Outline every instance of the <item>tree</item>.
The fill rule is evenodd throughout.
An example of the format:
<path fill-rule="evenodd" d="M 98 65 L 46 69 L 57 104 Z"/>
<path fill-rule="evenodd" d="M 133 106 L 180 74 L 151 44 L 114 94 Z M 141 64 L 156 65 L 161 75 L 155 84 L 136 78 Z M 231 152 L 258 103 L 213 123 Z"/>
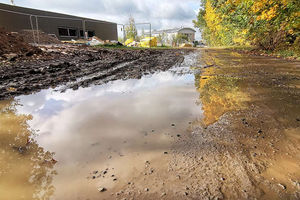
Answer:
<path fill-rule="evenodd" d="M 15 5 L 14 0 L 10 0 L 12 5 Z"/>
<path fill-rule="evenodd" d="M 141 35 L 141 39 L 145 38 L 145 31 L 143 27 Z"/>
<path fill-rule="evenodd" d="M 167 35 L 164 31 L 163 33 L 159 34 L 157 37 L 158 42 L 162 44 L 160 45 L 163 46 L 167 43 Z"/>
<path fill-rule="evenodd" d="M 200 30 L 202 34 L 202 37 L 208 45 L 215 46 L 240 45 L 247 45 L 251 44 L 266 50 L 273 50 L 282 47 L 299 47 L 300 28 L 300 18 L 299 16 L 300 0 L 213 0 L 201 0 L 201 7 L 198 13 L 197 20 L 194 20 L 194 26 Z"/>
<path fill-rule="evenodd" d="M 125 28 L 125 34 L 127 39 L 130 39 L 131 38 L 135 40 L 136 38 L 137 40 L 137 31 L 134 18 L 131 15 L 129 18 L 129 22 L 127 26 Z"/>
<path fill-rule="evenodd" d="M 172 40 L 173 46 L 178 46 L 183 43 L 189 41 L 189 40 L 188 36 L 184 34 L 179 33 L 175 35 L 172 35 Z"/>

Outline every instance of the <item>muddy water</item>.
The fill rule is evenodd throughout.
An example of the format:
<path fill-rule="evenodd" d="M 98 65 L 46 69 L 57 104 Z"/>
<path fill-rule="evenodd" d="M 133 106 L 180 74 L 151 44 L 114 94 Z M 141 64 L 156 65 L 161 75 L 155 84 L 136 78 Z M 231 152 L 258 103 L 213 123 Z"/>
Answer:
<path fill-rule="evenodd" d="M 60 89 L 50 89 L 31 95 L 18 97 L 12 100 L 1 102 L 1 125 L 0 129 L 1 141 L 1 163 L 0 196 L 4 199 L 29 199 L 33 197 L 37 199 L 74 199 L 99 198 L 98 187 L 104 187 L 110 190 L 118 184 L 130 182 L 132 172 L 144 166 L 145 161 L 168 152 L 175 137 L 179 134 L 184 134 L 192 121 L 200 120 L 202 116 L 201 106 L 197 103 L 198 94 L 194 85 L 194 75 L 190 68 L 195 59 L 195 55 L 190 55 L 180 68 L 176 67 L 168 71 L 144 77 L 138 80 L 134 79 L 125 81 L 119 80 L 104 85 L 81 89 L 76 91 L 70 90 L 60 94 Z M 103 174 L 104 169 L 108 174 Z"/>
<path fill-rule="evenodd" d="M 61 88 L 45 90 L 38 93 L 0 102 L 0 199 L 256 199 L 300 199 L 300 121 L 300 62 L 285 61 L 271 58 L 248 56 L 223 50 L 207 49 L 187 57 L 184 63 L 165 72 L 160 72 L 137 79 L 114 81 L 103 85 L 60 92 Z"/>

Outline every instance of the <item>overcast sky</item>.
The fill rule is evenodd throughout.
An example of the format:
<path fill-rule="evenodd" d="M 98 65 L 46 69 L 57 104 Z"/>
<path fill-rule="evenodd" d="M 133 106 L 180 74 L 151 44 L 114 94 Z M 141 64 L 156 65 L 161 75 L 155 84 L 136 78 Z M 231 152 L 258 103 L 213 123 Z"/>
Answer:
<path fill-rule="evenodd" d="M 21 6 L 69 14 L 102 20 L 110 21 L 118 23 L 126 23 L 130 15 L 134 16 L 136 23 L 151 22 L 154 29 L 164 29 L 180 27 L 193 27 L 192 19 L 196 19 L 197 11 L 200 5 L 200 0 L 16 0 L 14 1 L 17 6 Z M 0 0 L 1 3 L 10 3 L 10 0 Z M 199 34 L 197 34 L 197 38 L 199 39 Z"/>

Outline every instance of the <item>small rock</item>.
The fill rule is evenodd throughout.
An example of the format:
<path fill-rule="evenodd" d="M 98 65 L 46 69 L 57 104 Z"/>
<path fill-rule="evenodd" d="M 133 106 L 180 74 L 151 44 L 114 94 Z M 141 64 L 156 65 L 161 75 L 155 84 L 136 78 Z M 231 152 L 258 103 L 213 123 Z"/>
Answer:
<path fill-rule="evenodd" d="M 18 56 L 18 55 L 14 53 L 9 53 L 11 54 L 7 54 L 3 55 L 7 58 L 8 61 L 15 61 Z"/>
<path fill-rule="evenodd" d="M 286 188 L 286 186 L 280 183 L 277 185 L 280 186 L 284 191 Z"/>
<path fill-rule="evenodd" d="M 181 135 L 179 134 L 177 134 L 177 137 L 181 137 Z"/>
<path fill-rule="evenodd" d="M 164 154 L 168 154 L 168 152 L 164 152 Z"/>
<path fill-rule="evenodd" d="M 171 124 L 172 127 L 175 127 L 175 124 Z"/>
<path fill-rule="evenodd" d="M 166 196 L 166 193 L 165 192 L 160 195 L 162 196 Z"/>
<path fill-rule="evenodd" d="M 114 178 L 113 181 L 117 181 L 117 178 Z"/>
<path fill-rule="evenodd" d="M 94 177 L 93 175 L 92 179 L 96 179 L 95 175 Z"/>
<path fill-rule="evenodd" d="M 99 193 L 100 192 L 104 192 L 108 190 L 107 189 L 103 187 L 102 187 L 98 188 Z"/>
<path fill-rule="evenodd" d="M 96 171 L 93 171 L 93 174 L 97 174 L 98 173 L 97 169 Z"/>
<path fill-rule="evenodd" d="M 297 117 L 296 121 L 300 122 L 300 119 L 298 118 Z"/>
<path fill-rule="evenodd" d="M 188 193 L 186 192 L 183 193 L 185 194 L 183 195 L 188 196 Z"/>
<path fill-rule="evenodd" d="M 79 88 L 79 86 L 77 85 L 75 85 L 71 88 L 74 90 L 78 90 Z"/>
<path fill-rule="evenodd" d="M 295 186 L 300 188 L 300 182 L 293 182 Z"/>
<path fill-rule="evenodd" d="M 145 188 L 144 191 L 148 192 L 149 190 L 149 188 Z"/>
<path fill-rule="evenodd" d="M 258 131 L 259 135 L 260 134 L 263 132 L 260 128 Z"/>

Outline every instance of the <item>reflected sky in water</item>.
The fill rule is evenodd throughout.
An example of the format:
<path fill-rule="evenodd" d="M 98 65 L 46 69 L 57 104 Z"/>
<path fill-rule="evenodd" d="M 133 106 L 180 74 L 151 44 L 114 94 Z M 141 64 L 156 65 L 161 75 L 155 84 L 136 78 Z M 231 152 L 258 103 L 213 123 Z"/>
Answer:
<path fill-rule="evenodd" d="M 32 128 L 39 130 L 37 139 L 42 146 L 49 147 L 49 151 L 57 151 L 59 142 L 64 149 L 65 142 L 73 142 L 71 138 L 79 137 L 82 145 L 82 136 L 92 144 L 96 138 L 106 139 L 135 137 L 135 133 L 157 131 L 167 130 L 172 123 L 183 124 L 201 117 L 201 108 L 196 104 L 198 96 L 196 89 L 194 87 L 194 74 L 190 73 L 179 73 L 171 70 L 144 77 L 138 80 L 115 81 L 101 86 L 95 86 L 88 88 L 80 88 L 78 91 L 68 90 L 64 93 L 57 92 L 53 90 L 46 90 L 36 94 L 27 96 L 22 96 L 18 98 L 21 105 L 17 107 L 18 112 L 24 114 L 30 114 L 34 117 L 29 123 Z M 188 125 L 180 127 L 184 130 Z"/>
<path fill-rule="evenodd" d="M 58 161 L 54 166 L 58 174 L 54 176 L 53 184 L 55 188 L 53 199 L 60 198 L 67 194 L 66 199 L 70 199 L 89 193 L 88 198 L 98 194 L 94 186 L 89 185 L 86 178 L 90 172 L 103 166 L 111 161 L 115 161 L 125 156 L 129 157 L 140 156 L 135 159 L 144 161 L 144 155 L 168 150 L 171 146 L 173 134 L 186 134 L 191 122 L 201 120 L 202 116 L 201 104 L 198 103 L 199 95 L 195 86 L 195 74 L 187 67 L 180 67 L 146 76 L 138 80 L 118 80 L 103 85 L 75 90 L 68 90 L 62 93 L 53 89 L 45 90 L 32 95 L 17 97 L 16 114 L 32 116 L 32 120 L 27 121 L 31 129 L 35 130 L 34 139 L 41 147 L 50 152 L 54 152 L 54 159 Z M 78 194 L 71 194 L 73 189 L 78 190 Z M 64 186 L 71 181 L 71 186 Z M 135 165 L 128 162 L 127 166 Z"/>

